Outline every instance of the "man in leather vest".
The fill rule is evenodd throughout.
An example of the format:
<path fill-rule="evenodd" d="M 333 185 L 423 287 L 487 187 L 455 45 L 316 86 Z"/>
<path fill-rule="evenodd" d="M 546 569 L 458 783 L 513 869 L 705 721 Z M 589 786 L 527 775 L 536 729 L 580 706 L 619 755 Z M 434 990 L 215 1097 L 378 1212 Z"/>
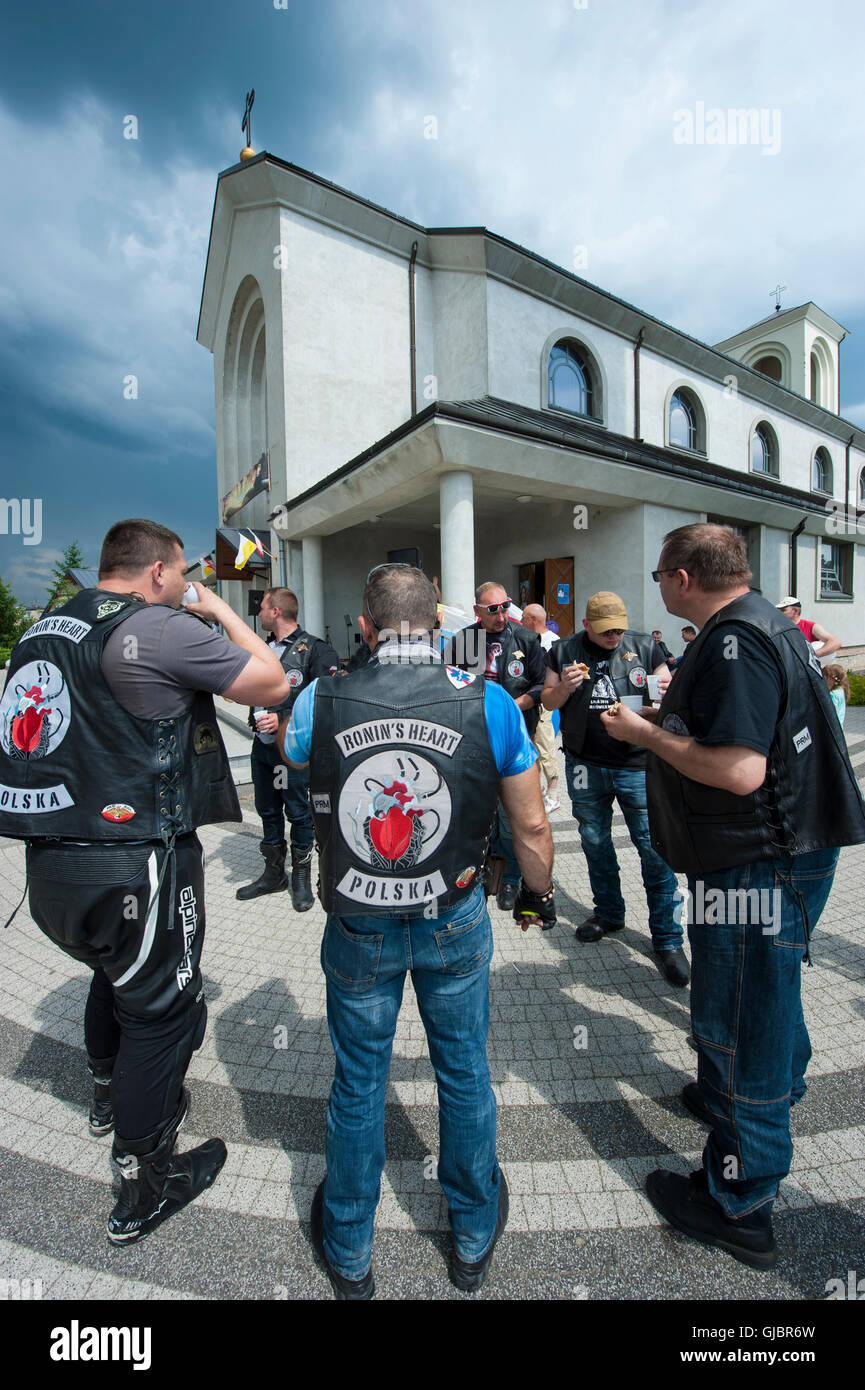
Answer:
<path fill-rule="evenodd" d="M 653 844 L 675 870 L 688 874 L 687 906 L 692 957 L 691 1021 L 698 1052 L 698 1080 L 683 1089 L 684 1105 L 711 1127 L 700 1170 L 689 1178 L 658 1169 L 645 1182 L 650 1200 L 674 1227 L 706 1244 L 719 1246 L 753 1268 L 770 1269 L 778 1259 L 771 1223 L 772 1203 L 792 1161 L 789 1108 L 803 1098 L 810 1045 L 801 1007 L 801 961 L 809 959 L 809 940 L 831 891 L 839 845 L 865 842 L 865 810 L 818 660 L 797 627 L 749 587 L 751 577 L 744 543 L 727 527 L 694 523 L 667 534 L 654 576 L 669 613 L 691 620 L 700 630 L 658 710 L 602 715 L 611 737 L 648 749 L 648 795 Z"/>
<path fill-rule="evenodd" d="M 504 586 L 488 580 L 477 588 L 474 609 L 478 622 L 457 633 L 445 655 L 446 661 L 467 671 L 482 671 L 486 681 L 501 685 L 514 699 L 522 711 L 529 737 L 534 738 L 538 723 L 538 706 L 546 674 L 545 655 L 537 633 L 519 624 L 511 622 L 508 616 L 511 601 Z M 492 853 L 507 861 L 497 895 L 497 907 L 510 912 L 516 899 L 520 881 L 520 869 L 515 852 L 507 811 L 499 802 L 491 847 Z"/>
<path fill-rule="evenodd" d="M 365 1300 L 373 1295 L 371 1264 L 374 1220 L 384 1159 L 385 1087 L 406 972 L 410 970 L 439 1085 L 440 1151 L 437 1175 L 448 1201 L 454 1245 L 448 1272 L 457 1287 L 470 1292 L 482 1286 L 508 1210 L 507 1187 L 496 1158 L 496 1109 L 486 1058 L 492 937 L 482 880 L 482 867 L 499 793 L 507 806 L 523 878 L 513 915 L 526 927 L 532 919 L 553 925 L 552 840 L 541 799 L 535 752 L 514 701 L 500 687 L 441 662 L 435 624 L 436 592 L 421 571 L 405 565 L 384 565 L 371 572 L 366 584 L 360 625 L 374 656 L 368 665 L 340 680 L 313 682 L 296 702 L 290 726 L 281 726 L 286 758 L 308 766 L 320 867 L 319 895 L 328 914 L 321 954 L 336 1069 L 327 1112 L 327 1175 L 314 1196 L 312 1234 L 338 1299 Z"/>
<path fill-rule="evenodd" d="M 594 906 L 593 914 L 575 930 L 581 943 L 595 942 L 625 926 L 625 906 L 612 834 L 613 800 L 622 808 L 632 842 L 638 850 L 648 907 L 648 921 L 657 967 L 672 984 L 682 988 L 690 980 L 681 924 L 675 920 L 676 877 L 651 844 L 646 802 L 645 753 L 609 739 L 601 719 L 602 712 L 621 699 L 649 704 L 647 677 L 651 673 L 667 682 L 671 678 L 663 654 L 651 635 L 628 630 L 626 606 L 618 595 L 604 590 L 589 598 L 582 632 L 559 642 L 550 650 L 543 702 L 548 709 L 560 709 L 567 785 L 587 862 Z"/>
<path fill-rule="evenodd" d="M 121 1173 L 121 1195 L 108 1220 L 108 1240 L 115 1245 L 133 1244 L 211 1185 L 226 1158 L 225 1143 L 215 1138 L 183 1155 L 172 1152 L 189 1104 L 183 1081 L 193 1052 L 203 1041 L 207 1018 L 200 964 L 205 922 L 203 858 L 195 827 L 241 817 L 209 690 L 238 700 L 277 703 L 289 694 L 284 671 L 262 641 L 216 596 L 197 584 L 194 613 L 223 625 L 225 638 L 187 611 L 177 611 L 186 586 L 182 543 L 175 533 L 154 522 L 138 519 L 117 523 L 104 538 L 97 588 L 83 592 L 29 628 L 13 652 L 0 711 L 0 834 L 26 839 L 31 917 L 63 951 L 94 970 L 85 1013 L 85 1043 L 96 1090 L 90 1117 L 90 1134 L 104 1135 L 116 1127 L 113 1154 Z"/>
<path fill-rule="evenodd" d="M 250 760 L 256 810 L 263 822 L 263 839 L 259 849 L 265 860 L 264 872 L 256 881 L 237 890 L 239 901 L 286 889 L 285 862 L 287 850 L 284 829 L 286 819 L 290 825 L 291 847 L 291 892 L 293 909 L 301 913 L 312 908 L 311 869 L 314 836 L 309 806 L 307 773 L 287 766 L 280 758 L 275 736 L 280 722 L 290 715 L 291 708 L 304 686 L 317 677 L 334 675 L 339 668 L 339 658 L 331 646 L 298 626 L 298 599 L 290 589 L 276 588 L 264 592 L 259 617 L 263 630 L 273 635 L 272 649 L 285 669 L 291 693 L 285 704 L 275 709 L 250 708 L 249 723 L 255 732 Z"/>

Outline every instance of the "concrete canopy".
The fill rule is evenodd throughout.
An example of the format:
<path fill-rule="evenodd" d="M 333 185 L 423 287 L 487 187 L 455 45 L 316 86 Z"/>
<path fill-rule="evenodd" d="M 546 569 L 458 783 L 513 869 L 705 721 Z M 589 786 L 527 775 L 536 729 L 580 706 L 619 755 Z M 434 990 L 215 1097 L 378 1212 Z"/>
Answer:
<path fill-rule="evenodd" d="M 512 516 L 516 496 L 622 509 L 638 501 L 708 513 L 730 507 L 729 490 L 736 489 L 736 510 L 744 521 L 765 522 L 787 529 L 809 513 L 805 530 L 816 535 L 824 530 L 825 505 L 810 494 L 763 477 L 749 477 L 707 462 L 686 465 L 678 455 L 586 427 L 573 433 L 582 437 L 567 441 L 563 429 L 558 443 L 496 426 L 494 410 L 483 409 L 507 404 L 490 402 L 456 403 L 439 402 L 400 430 L 275 512 L 271 525 L 282 540 L 332 535 L 384 514 L 430 527 L 439 523 L 439 479 L 451 472 L 473 473 L 476 520 Z M 511 412 L 544 420 L 539 412 Z"/>

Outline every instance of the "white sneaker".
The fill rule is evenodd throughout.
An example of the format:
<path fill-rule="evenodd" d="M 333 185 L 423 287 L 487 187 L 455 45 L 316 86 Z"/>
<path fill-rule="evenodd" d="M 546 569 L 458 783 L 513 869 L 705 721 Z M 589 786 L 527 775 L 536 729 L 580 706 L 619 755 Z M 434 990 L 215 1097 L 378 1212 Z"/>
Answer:
<path fill-rule="evenodd" d="M 561 803 L 557 796 L 544 795 L 543 801 L 545 810 L 548 815 L 560 809 Z"/>

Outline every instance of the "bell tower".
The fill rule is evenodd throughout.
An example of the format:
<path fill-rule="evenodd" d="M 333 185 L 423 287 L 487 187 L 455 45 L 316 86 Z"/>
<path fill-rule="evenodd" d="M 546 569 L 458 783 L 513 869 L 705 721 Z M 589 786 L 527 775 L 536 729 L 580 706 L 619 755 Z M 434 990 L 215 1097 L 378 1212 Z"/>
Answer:
<path fill-rule="evenodd" d="M 822 407 L 837 414 L 840 408 L 839 385 L 839 348 L 848 331 L 811 301 L 784 311 L 780 306 L 780 292 L 784 287 L 778 286 L 774 292 L 778 300 L 774 313 L 743 331 L 715 345 L 721 351 Z"/>

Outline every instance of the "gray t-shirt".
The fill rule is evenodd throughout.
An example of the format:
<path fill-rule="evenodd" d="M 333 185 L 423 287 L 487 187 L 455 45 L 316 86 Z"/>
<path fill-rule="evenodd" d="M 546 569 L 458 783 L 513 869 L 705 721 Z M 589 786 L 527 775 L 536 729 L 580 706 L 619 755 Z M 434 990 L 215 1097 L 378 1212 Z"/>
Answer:
<path fill-rule="evenodd" d="M 130 714 L 141 719 L 171 718 L 187 713 L 197 690 L 220 694 L 231 685 L 249 661 L 250 654 L 189 613 L 163 605 L 153 604 L 136 613 L 118 627 L 107 640 L 103 653 L 102 672 L 113 695 Z"/>

